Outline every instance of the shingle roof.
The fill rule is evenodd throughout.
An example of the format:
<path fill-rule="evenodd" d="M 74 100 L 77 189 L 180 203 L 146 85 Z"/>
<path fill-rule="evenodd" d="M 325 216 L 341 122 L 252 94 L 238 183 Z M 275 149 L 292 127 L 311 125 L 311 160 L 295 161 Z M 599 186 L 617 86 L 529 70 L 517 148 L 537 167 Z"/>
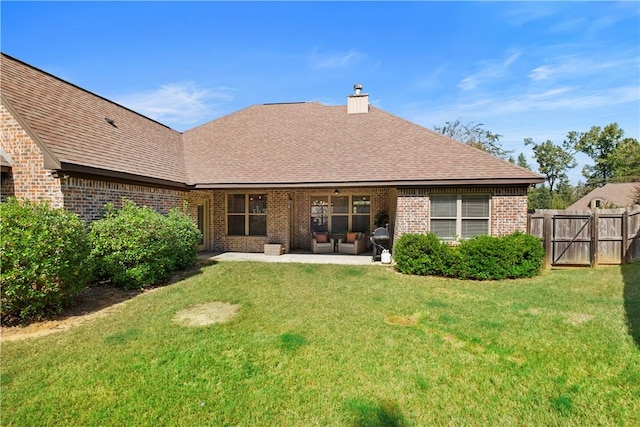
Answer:
<path fill-rule="evenodd" d="M 325 106 L 317 102 L 303 103 L 255 105 L 197 127 L 182 134 L 137 113 L 6 55 L 2 54 L 1 83 L 2 101 L 61 165 L 62 169 L 78 166 L 99 169 L 102 173 L 115 172 L 208 188 L 241 186 L 384 185 L 526 184 L 544 181 L 539 175 L 373 107 L 366 114 L 347 114 L 347 106 Z"/>
<path fill-rule="evenodd" d="M 6 55 L 2 54 L 0 87 L 3 101 L 17 114 L 22 122 L 50 151 L 60 162 L 72 165 L 77 165 L 178 182 L 185 182 L 185 174 L 180 133 L 139 114 Z"/>
<path fill-rule="evenodd" d="M 447 185 L 468 183 L 474 181 L 489 183 L 527 183 L 542 182 L 542 177 L 530 171 L 412 123 L 374 107 L 364 114 L 347 114 L 346 106 L 324 106 L 318 102 L 303 103 L 255 105 L 185 132 L 183 136 L 189 181 L 212 186 L 328 184 L 355 183 L 374 185 L 382 183 Z"/>
<path fill-rule="evenodd" d="M 591 203 L 594 199 L 603 202 L 604 207 L 626 207 L 632 205 L 635 193 L 640 187 L 640 182 L 631 182 L 629 183 L 610 183 L 606 184 L 602 187 L 596 188 L 578 200 L 566 209 L 572 211 L 591 210 Z"/>

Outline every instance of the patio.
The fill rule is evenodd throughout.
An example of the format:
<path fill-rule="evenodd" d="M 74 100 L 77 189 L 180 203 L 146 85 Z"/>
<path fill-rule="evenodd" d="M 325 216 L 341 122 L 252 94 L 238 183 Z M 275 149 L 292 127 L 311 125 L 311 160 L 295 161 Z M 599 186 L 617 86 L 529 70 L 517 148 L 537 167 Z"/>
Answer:
<path fill-rule="evenodd" d="M 295 252 L 287 253 L 277 256 L 270 256 L 263 253 L 227 252 L 203 252 L 197 257 L 202 260 L 223 261 L 243 261 L 293 263 L 328 264 L 355 265 L 384 265 L 379 261 L 372 262 L 371 250 L 358 255 L 348 255 L 336 253 L 318 254 L 313 254 L 309 252 Z"/>

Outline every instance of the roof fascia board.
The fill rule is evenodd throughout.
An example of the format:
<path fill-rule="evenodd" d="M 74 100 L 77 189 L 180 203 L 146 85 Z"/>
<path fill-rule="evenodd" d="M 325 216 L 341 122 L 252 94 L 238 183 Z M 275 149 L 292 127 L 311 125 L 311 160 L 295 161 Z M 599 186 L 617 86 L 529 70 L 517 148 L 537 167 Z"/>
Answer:
<path fill-rule="evenodd" d="M 534 178 L 511 178 L 507 179 L 483 179 L 461 180 L 431 180 L 409 181 L 366 181 L 360 182 L 354 181 L 332 182 L 312 182 L 306 183 L 302 182 L 292 183 L 268 182 L 260 183 L 199 183 L 194 186 L 195 189 L 229 189 L 252 188 L 304 188 L 327 187 L 395 187 L 399 188 L 432 187 L 443 187 L 480 186 L 484 185 L 499 186 L 526 186 L 544 182 L 543 178 L 538 179 Z"/>
<path fill-rule="evenodd" d="M 182 182 L 172 181 L 162 179 L 103 169 L 87 166 L 68 163 L 63 162 L 59 169 L 59 173 L 66 174 L 70 176 L 81 178 L 108 180 L 138 185 L 153 186 L 165 188 L 176 189 L 185 191 L 194 189 L 194 186 Z"/>
<path fill-rule="evenodd" d="M 2 103 L 12 116 L 41 150 L 42 150 L 44 158 L 44 168 L 52 170 L 60 169 L 61 163 L 58 158 L 54 155 L 48 147 L 21 117 L 13 107 L 9 101 L 4 95 L 0 95 L 0 99 Z"/>

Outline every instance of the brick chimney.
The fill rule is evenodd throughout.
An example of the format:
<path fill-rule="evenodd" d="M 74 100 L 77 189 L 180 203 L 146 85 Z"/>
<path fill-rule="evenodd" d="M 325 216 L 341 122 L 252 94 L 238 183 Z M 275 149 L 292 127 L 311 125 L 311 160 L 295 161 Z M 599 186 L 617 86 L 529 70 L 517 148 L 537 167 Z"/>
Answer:
<path fill-rule="evenodd" d="M 362 84 L 358 83 L 354 85 L 354 89 L 355 93 L 348 96 L 347 103 L 347 114 L 353 114 L 368 113 L 369 107 L 368 94 L 362 93 Z"/>

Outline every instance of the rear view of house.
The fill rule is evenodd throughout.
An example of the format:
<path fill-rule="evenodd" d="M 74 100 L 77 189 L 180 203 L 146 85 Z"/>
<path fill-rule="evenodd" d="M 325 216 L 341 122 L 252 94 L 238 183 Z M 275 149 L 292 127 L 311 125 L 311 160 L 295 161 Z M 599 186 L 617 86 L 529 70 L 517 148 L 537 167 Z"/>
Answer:
<path fill-rule="evenodd" d="M 502 235 L 527 228 L 527 187 L 543 181 L 541 176 L 371 106 L 360 84 L 342 106 L 328 106 L 315 102 L 254 105 L 182 133 L 4 54 L 1 63 L 2 106 L 1 113 L 2 200 L 9 196 L 48 201 L 54 206 L 63 207 L 90 221 L 100 217 L 103 206 L 109 202 L 119 205 L 123 197 L 163 212 L 185 203 L 204 235 L 202 250 L 261 252 L 266 243 L 280 243 L 285 250 L 309 249 L 312 232 L 326 232 L 335 238 L 344 240 L 349 232 L 369 235 L 380 221 L 387 223 L 393 239 L 404 233 L 432 231 L 444 239 L 468 238 L 479 234 Z"/>

